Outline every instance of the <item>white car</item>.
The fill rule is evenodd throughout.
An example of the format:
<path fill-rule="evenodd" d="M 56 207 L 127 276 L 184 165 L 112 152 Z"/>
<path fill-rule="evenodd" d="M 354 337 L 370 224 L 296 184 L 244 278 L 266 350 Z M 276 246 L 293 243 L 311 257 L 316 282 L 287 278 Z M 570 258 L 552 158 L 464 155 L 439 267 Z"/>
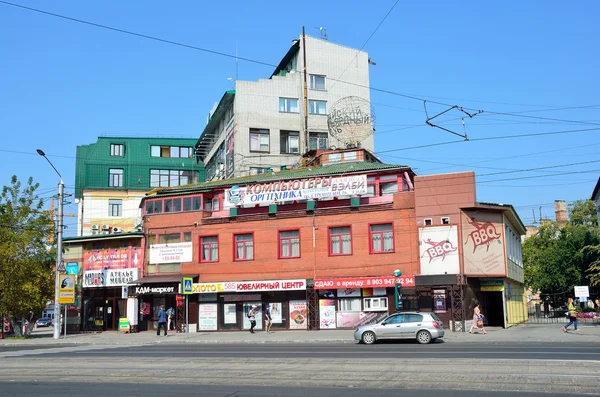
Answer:
<path fill-rule="evenodd" d="M 427 344 L 434 341 L 439 338 L 443 338 L 444 334 L 443 323 L 434 313 L 428 312 L 403 312 L 401 313 L 395 313 L 389 316 L 377 323 L 361 326 L 356 329 L 354 333 L 354 339 L 360 343 L 371 344 L 375 343 L 379 340 L 390 339 L 415 339 L 422 344 Z"/>

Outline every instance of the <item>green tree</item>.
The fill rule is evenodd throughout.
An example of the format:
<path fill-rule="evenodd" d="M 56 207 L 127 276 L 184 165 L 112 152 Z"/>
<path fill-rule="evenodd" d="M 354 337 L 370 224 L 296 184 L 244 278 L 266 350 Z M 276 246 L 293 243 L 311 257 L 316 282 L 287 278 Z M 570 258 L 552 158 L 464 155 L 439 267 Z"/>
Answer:
<path fill-rule="evenodd" d="M 587 212 L 579 210 L 588 206 L 584 204 L 574 206 L 574 210 L 569 213 L 573 216 L 563 227 L 554 222 L 545 224 L 540 227 L 537 234 L 527 239 L 523 244 L 523 251 L 525 282 L 528 287 L 543 294 L 557 294 L 571 291 L 574 285 L 587 285 L 589 281 L 589 268 L 594 259 L 592 254 L 588 252 L 588 247 L 600 245 L 600 238 Z"/>
<path fill-rule="evenodd" d="M 569 205 L 568 211 L 569 217 L 569 222 L 574 225 L 581 225 L 593 227 L 598 227 L 598 218 L 595 203 L 590 200 L 577 200 Z"/>
<path fill-rule="evenodd" d="M 35 193 L 40 185 L 29 178 L 25 187 L 14 175 L 11 179 L 11 186 L 4 186 L 0 195 L 0 313 L 7 315 L 11 318 L 16 333 L 21 335 L 21 329 L 17 324 L 23 324 L 25 319 L 30 320 L 41 312 L 53 294 L 54 284 L 54 267 L 52 263 L 52 253 L 47 245 L 46 236 L 52 227 L 52 221 L 48 215 L 42 211 L 43 201 Z"/>

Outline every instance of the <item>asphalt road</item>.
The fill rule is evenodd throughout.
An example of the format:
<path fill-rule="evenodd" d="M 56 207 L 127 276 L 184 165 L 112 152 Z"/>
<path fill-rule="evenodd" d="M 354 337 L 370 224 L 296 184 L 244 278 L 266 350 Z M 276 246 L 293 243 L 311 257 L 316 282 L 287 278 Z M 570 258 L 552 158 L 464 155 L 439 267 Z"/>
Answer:
<path fill-rule="evenodd" d="M 429 345 L 401 342 L 369 346 L 354 344 L 229 344 L 157 343 L 145 345 L 61 345 L 26 347 L 0 347 L 0 390 L 2 395 L 26 386 L 24 395 L 131 395 L 191 395 L 236 397 L 247 396 L 368 396 L 499 396 L 510 395 L 539 396 L 541 391 L 545 396 L 597 394 L 600 389 L 600 345 L 568 344 L 483 344 L 437 343 Z"/>
<path fill-rule="evenodd" d="M 415 396 L 424 397 L 495 397 L 514 396 L 514 393 L 507 392 L 445 390 L 411 389 L 413 390 L 384 389 L 332 388 L 280 387 L 273 380 L 274 386 L 262 387 L 243 387 L 200 385 L 151 385 L 122 383 L 118 384 L 62 383 L 0 383 L 0 390 L 7 395 L 36 395 L 52 397 L 87 397 L 92 396 L 97 397 L 121 395 L 130 397 L 165 396 L 240 397 L 363 397 L 411 397 Z M 549 397 L 544 393 L 521 393 L 520 396 L 531 397 Z M 552 394 L 556 397 L 573 397 L 567 394 Z"/>
<path fill-rule="evenodd" d="M 486 344 L 436 343 L 428 345 L 421 345 L 411 342 L 397 342 L 372 345 L 350 344 L 221 344 L 155 344 L 129 347 L 121 346 L 117 348 L 88 350 L 80 345 L 43 346 L 27 347 L 0 347 L 0 357 L 18 356 L 25 351 L 29 354 L 42 354 L 47 357 L 58 358 L 78 356 L 77 357 L 137 358 L 168 357 L 184 360 L 192 358 L 271 358 L 275 359 L 298 358 L 342 358 L 346 359 L 359 358 L 383 359 L 388 358 L 419 359 L 491 359 L 512 360 L 516 359 L 539 360 L 576 360 L 581 361 L 600 360 L 600 345 L 587 346 L 580 344 Z"/>

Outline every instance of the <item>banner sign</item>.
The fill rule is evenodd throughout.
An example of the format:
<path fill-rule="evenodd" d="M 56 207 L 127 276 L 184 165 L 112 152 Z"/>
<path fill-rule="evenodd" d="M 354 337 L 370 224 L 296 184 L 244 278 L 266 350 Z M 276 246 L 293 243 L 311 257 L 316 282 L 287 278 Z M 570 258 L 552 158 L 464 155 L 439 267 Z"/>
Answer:
<path fill-rule="evenodd" d="M 396 280 L 396 276 L 384 276 L 380 277 L 347 278 L 315 279 L 314 284 L 314 289 L 327 289 L 334 288 L 338 289 L 347 288 L 367 288 L 376 287 L 381 288 L 390 287 L 394 287 Z M 400 285 L 404 287 L 411 287 L 415 286 L 414 276 L 405 276 L 407 275 L 399 277 Z"/>
<path fill-rule="evenodd" d="M 225 206 L 228 207 L 247 204 L 253 204 L 270 203 L 280 201 L 287 201 L 317 199 L 330 198 L 341 196 L 350 196 L 367 194 L 367 175 L 351 175 L 342 177 L 321 177 L 272 182 L 255 184 L 247 186 L 234 186 L 226 190 L 225 199 Z"/>
<path fill-rule="evenodd" d="M 193 242 L 184 242 L 182 243 L 156 244 L 150 246 L 150 264 L 178 263 L 185 262 L 192 262 L 192 250 Z"/>
<path fill-rule="evenodd" d="M 229 292 L 262 292 L 271 291 L 306 290 L 306 280 L 302 279 L 295 280 L 278 280 L 256 281 L 229 282 L 207 283 L 193 283 L 193 293 L 206 293 Z"/>
<path fill-rule="evenodd" d="M 59 274 L 59 287 L 58 304 L 73 304 L 75 301 L 75 282 L 76 276 L 68 274 Z"/>
<path fill-rule="evenodd" d="M 107 287 L 120 286 L 126 285 L 138 279 L 139 277 L 139 269 L 135 268 L 136 269 L 113 269 L 97 271 L 85 271 L 83 275 L 83 288 Z"/>
<path fill-rule="evenodd" d="M 124 248 L 98 249 L 96 250 L 84 250 L 84 259 L 83 264 L 84 270 L 122 269 L 133 268 L 141 268 L 144 259 L 143 250 L 136 247 L 126 247 Z"/>
<path fill-rule="evenodd" d="M 178 294 L 179 290 L 177 286 L 154 285 L 150 286 L 134 286 L 129 288 L 130 295 L 135 296 L 149 294 L 156 294 L 160 295 L 167 294 Z"/>

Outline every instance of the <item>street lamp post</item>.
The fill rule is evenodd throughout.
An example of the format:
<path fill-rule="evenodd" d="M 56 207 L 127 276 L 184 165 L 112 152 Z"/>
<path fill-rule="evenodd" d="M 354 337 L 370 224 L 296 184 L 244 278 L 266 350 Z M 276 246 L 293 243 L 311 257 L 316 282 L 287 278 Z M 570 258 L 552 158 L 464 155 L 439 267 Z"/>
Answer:
<path fill-rule="evenodd" d="M 396 278 L 395 283 L 395 308 L 397 312 L 401 310 L 402 310 L 403 306 L 402 301 L 402 292 L 401 288 L 400 277 L 403 273 L 399 270 L 395 270 L 393 274 Z"/>
<path fill-rule="evenodd" d="M 53 339 L 60 339 L 60 323 L 61 325 L 60 316 L 61 314 L 59 301 L 59 281 L 60 269 L 62 264 L 63 258 L 62 238 L 63 234 L 63 213 L 64 191 L 64 183 L 61 175 L 41 149 L 37 149 L 37 153 L 46 159 L 60 178 L 58 186 L 58 197 L 57 220 L 57 228 L 56 233 L 57 251 L 55 275 L 54 312 L 54 328 Z M 65 329 L 66 327 L 66 316 L 65 318 Z"/>

